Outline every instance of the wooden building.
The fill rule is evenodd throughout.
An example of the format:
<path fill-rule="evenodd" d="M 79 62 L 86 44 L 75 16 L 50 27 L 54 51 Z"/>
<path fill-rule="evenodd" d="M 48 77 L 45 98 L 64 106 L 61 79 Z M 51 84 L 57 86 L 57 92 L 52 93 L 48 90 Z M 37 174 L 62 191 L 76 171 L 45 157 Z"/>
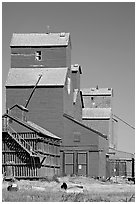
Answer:
<path fill-rule="evenodd" d="M 112 88 L 103 88 L 95 87 L 97 88 L 92 88 L 82 89 L 82 94 L 84 103 L 84 107 L 82 111 L 82 119 L 84 123 L 93 128 L 107 135 L 109 139 L 109 147 L 112 148 L 116 149 L 117 145 L 117 120 L 113 119 L 113 109 L 112 102 L 113 92 Z"/>
<path fill-rule="evenodd" d="M 44 167 L 38 170 L 37 175 L 47 175 L 48 170 L 52 174 L 58 174 L 59 166 L 59 155 L 60 157 L 60 174 L 70 174 L 105 177 L 107 176 L 107 168 L 109 147 L 115 148 L 115 139 L 113 139 L 112 111 L 111 109 L 112 89 L 98 89 L 98 96 L 90 93 L 86 94 L 80 88 L 80 77 L 82 73 L 82 68 L 79 64 L 71 65 L 71 43 L 70 34 L 62 32 L 63 33 L 42 33 L 14 34 L 13 35 L 10 46 L 11 48 L 11 66 L 6 83 L 6 108 L 9 114 L 5 116 L 21 122 L 20 123 L 23 128 L 25 123 L 30 129 L 30 126 L 38 137 L 46 138 L 50 134 L 52 133 L 51 140 L 51 148 L 53 152 L 49 154 L 50 159 L 52 162 L 46 171 L 46 165 L 49 165 L 48 160 L 44 160 L 43 162 Z M 23 132 L 17 124 L 12 124 L 18 133 L 22 132 L 21 135 L 27 141 L 32 133 L 27 134 Z M 45 143 L 41 142 L 36 144 L 36 153 L 40 144 L 41 149 L 40 155 L 45 154 L 46 148 Z M 49 132 L 45 136 L 40 136 L 35 129 L 44 129 Z M 56 148 L 53 144 L 55 139 L 59 145 Z M 97 119 L 91 122 L 91 118 Z M 91 92 L 97 93 L 95 89 Z M 30 137 L 28 140 L 32 142 Z M 60 138 L 62 142 L 60 146 Z M 5 169 L 5 161 L 3 165 Z M 30 158 L 29 153 L 27 158 Z M 31 123 L 27 121 L 32 121 Z M 35 138 L 37 141 L 37 136 Z M 60 148 L 60 153 L 58 152 Z"/>
<path fill-rule="evenodd" d="M 33 123 L 29 121 L 26 122 L 18 118 L 8 114 L 4 114 L 2 117 L 3 124 L 2 127 L 2 172 L 6 177 L 13 176 L 20 179 L 22 178 L 26 179 L 27 178 L 32 179 L 42 178 L 47 176 L 60 175 L 60 149 L 61 139 L 48 131 Z M 8 173 L 10 168 L 12 172 Z"/>
<path fill-rule="evenodd" d="M 134 173 L 133 162 L 134 164 L 134 155 L 130 153 L 117 150 L 117 140 L 118 126 L 118 122 L 113 115 L 113 106 L 112 104 L 113 92 L 112 88 L 99 88 L 98 86 L 95 88 L 86 88 L 81 90 L 83 99 L 84 107 L 82 110 L 82 119 L 84 123 L 85 124 L 92 128 L 93 128 L 98 131 L 107 135 L 108 139 L 109 150 L 107 154 L 106 169 L 106 177 L 115 176 L 123 176 L 132 177 Z"/>
<path fill-rule="evenodd" d="M 63 33 L 35 34 L 30 34 L 13 34 L 10 46 L 11 48 L 11 67 L 6 84 L 6 107 L 14 117 L 18 117 L 22 120 L 31 121 L 56 135 L 62 139 L 61 152 L 61 174 L 78 174 L 94 176 L 106 176 L 106 154 L 108 151 L 108 140 L 107 136 L 83 124 L 82 119 L 82 109 L 84 106 L 82 94 L 80 87 L 80 76 L 82 73 L 81 65 L 71 65 L 71 42 L 69 33 Z M 9 109 L 15 106 L 15 103 L 28 108 L 28 112 L 22 116 L 19 108 Z"/>
<path fill-rule="evenodd" d="M 107 168 L 108 172 L 110 176 L 125 176 L 129 178 L 134 177 L 135 177 L 134 172 L 135 174 L 135 168 L 134 170 L 135 161 L 134 163 L 135 158 L 134 154 L 118 150 L 115 150 L 110 148 L 109 153 L 110 153 L 109 156 L 109 164 Z M 115 172 L 114 170 L 115 168 Z"/>

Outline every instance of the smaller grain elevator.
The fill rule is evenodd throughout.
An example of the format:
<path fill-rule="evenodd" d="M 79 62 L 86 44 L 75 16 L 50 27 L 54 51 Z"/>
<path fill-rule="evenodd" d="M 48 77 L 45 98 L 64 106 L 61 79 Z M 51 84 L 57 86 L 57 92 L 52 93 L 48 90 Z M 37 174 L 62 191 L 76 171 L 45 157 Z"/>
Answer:
<path fill-rule="evenodd" d="M 117 145 L 116 137 L 117 133 L 117 120 L 115 120 L 114 121 L 112 113 L 113 114 L 112 102 L 113 92 L 112 88 L 100 88 L 97 86 L 96 88 L 92 88 L 82 89 L 82 94 L 84 103 L 84 107 L 82 111 L 82 119 L 84 123 L 93 128 L 107 135 L 109 140 L 109 147 L 112 148 L 116 149 Z"/>

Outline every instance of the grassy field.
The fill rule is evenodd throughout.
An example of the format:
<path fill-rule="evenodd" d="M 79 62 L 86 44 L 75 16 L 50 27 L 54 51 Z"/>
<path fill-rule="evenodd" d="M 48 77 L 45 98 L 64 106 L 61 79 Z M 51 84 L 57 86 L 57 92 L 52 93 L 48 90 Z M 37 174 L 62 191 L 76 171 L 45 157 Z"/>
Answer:
<path fill-rule="evenodd" d="M 8 182 L 3 182 L 2 188 L 2 201 L 9 202 L 134 202 L 135 200 L 135 185 L 132 183 L 128 183 L 123 181 L 118 183 L 112 182 L 104 182 L 96 180 L 91 178 L 83 177 L 64 177 L 56 179 L 56 181 L 52 181 L 48 182 L 47 180 L 35 181 L 24 181 L 26 180 L 16 181 L 16 182 L 19 188 L 19 190 L 15 192 L 13 191 L 7 191 Z M 63 182 L 67 182 L 68 188 L 66 191 L 61 189 L 60 187 Z"/>

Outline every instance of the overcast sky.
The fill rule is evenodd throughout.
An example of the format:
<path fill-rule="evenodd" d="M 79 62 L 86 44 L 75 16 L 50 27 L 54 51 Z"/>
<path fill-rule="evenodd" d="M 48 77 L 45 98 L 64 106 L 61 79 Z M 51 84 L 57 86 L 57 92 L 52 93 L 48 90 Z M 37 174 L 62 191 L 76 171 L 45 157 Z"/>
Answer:
<path fill-rule="evenodd" d="M 59 32 L 63 31 L 71 33 L 72 51 L 72 64 L 81 64 L 83 72 L 81 76 L 81 88 L 96 87 L 97 85 L 101 88 L 113 88 L 114 92 L 113 103 L 113 113 L 120 117 L 133 126 L 135 126 L 135 48 L 135 20 L 134 3 L 124 2 L 107 2 L 109 3 L 91 2 L 85 3 L 79 2 L 73 3 L 75 2 L 47 2 L 39 3 L 33 2 L 29 3 L 23 2 L 7 2 L 9 3 L 4 2 L 2 12 L 2 53 L 3 51 L 2 60 L 3 58 L 2 66 L 2 80 L 3 84 L 2 91 L 2 112 L 5 113 L 5 90 L 4 86 L 10 66 L 10 41 L 13 33 L 38 32 L 46 32 L 47 25 L 49 25 L 51 32 Z M 135 149 L 135 134 L 134 130 L 130 128 L 123 123 L 119 121 L 118 138 L 118 149 L 134 153 Z"/>

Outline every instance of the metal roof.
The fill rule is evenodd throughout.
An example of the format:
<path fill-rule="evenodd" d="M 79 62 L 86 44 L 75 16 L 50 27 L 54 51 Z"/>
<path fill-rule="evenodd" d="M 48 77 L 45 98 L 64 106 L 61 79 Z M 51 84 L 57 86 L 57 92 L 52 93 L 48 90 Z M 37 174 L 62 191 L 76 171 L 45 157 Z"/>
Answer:
<path fill-rule="evenodd" d="M 70 34 L 68 33 L 48 33 L 50 34 L 44 33 L 14 33 L 12 37 L 10 45 L 11 47 L 14 46 L 32 46 L 67 46 L 69 42 L 70 36 Z"/>
<path fill-rule="evenodd" d="M 121 160 L 124 159 L 130 159 L 134 158 L 134 154 L 132 153 L 127 152 L 113 149 L 111 148 L 109 148 L 109 154 L 110 152 L 109 157 L 111 159 L 118 159 L 116 160 L 121 159 Z M 113 154 L 111 156 L 111 153 L 115 153 Z"/>
<path fill-rule="evenodd" d="M 111 108 L 83 108 L 82 111 L 82 119 L 109 119 L 111 116 Z"/>
<path fill-rule="evenodd" d="M 75 65 L 71 65 L 71 68 L 72 72 L 78 72 L 79 70 L 80 74 L 82 74 L 82 70 L 80 65 L 76 64 Z"/>
<path fill-rule="evenodd" d="M 61 139 L 61 138 L 57 136 L 43 128 L 36 124 L 30 121 L 27 121 L 28 124 L 32 127 L 36 129 L 43 134 L 50 137 L 57 139 Z"/>
<path fill-rule="evenodd" d="M 81 88 L 82 94 L 83 95 L 89 96 L 100 95 L 104 95 L 105 96 L 106 95 L 110 95 L 111 97 L 113 93 L 113 89 L 111 88 L 97 88 L 99 89 L 95 88 L 83 88 L 82 90 Z"/>
<path fill-rule="evenodd" d="M 8 78 L 6 82 L 6 86 L 34 86 L 36 83 L 39 77 L 39 75 L 43 75 L 42 76 L 37 86 L 58 86 L 62 85 L 62 87 L 65 83 L 67 72 L 68 69 L 66 68 L 12 68 L 9 70 L 8 77 Z"/>
<path fill-rule="evenodd" d="M 21 125 L 22 125 L 27 128 L 38 133 L 38 134 L 41 133 L 44 135 L 49 136 L 47 137 L 51 137 L 55 139 L 61 140 L 61 138 L 57 136 L 43 128 L 38 125 L 37 125 L 34 123 L 30 121 L 27 121 L 27 122 L 20 119 L 16 117 L 14 117 L 6 113 L 2 115 L 2 119 L 3 118 L 7 117 L 12 119 L 14 121 L 20 124 Z"/>

